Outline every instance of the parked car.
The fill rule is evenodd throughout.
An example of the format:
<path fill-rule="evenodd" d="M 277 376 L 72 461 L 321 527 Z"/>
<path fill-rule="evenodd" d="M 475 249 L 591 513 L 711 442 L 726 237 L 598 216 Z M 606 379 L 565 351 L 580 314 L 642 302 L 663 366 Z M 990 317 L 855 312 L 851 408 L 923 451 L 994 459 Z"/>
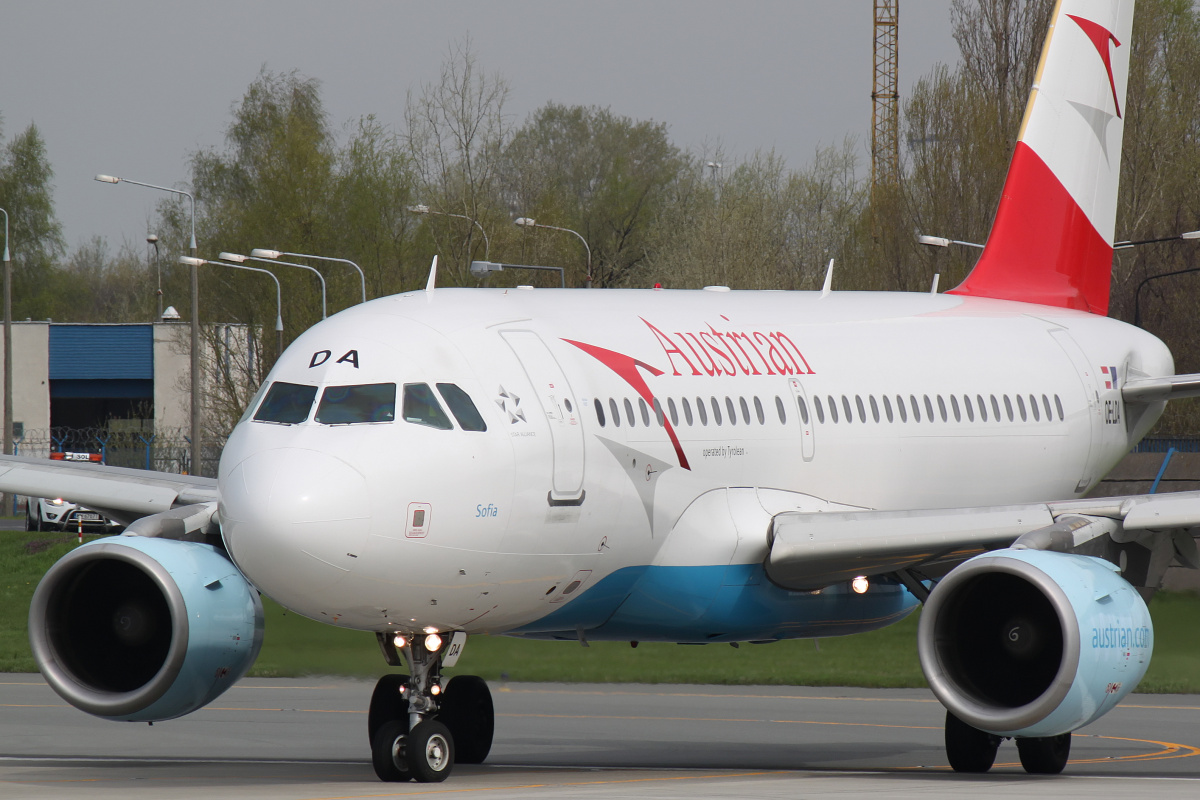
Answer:
<path fill-rule="evenodd" d="M 92 533 L 115 533 L 121 530 L 122 526 L 95 510 L 66 501 L 61 498 L 42 498 L 28 497 L 26 504 L 26 531 L 78 531 L 81 525 L 83 530 Z M 102 464 L 103 460 L 100 454 L 96 453 L 60 451 L 50 453 L 51 460 L 79 462 Z"/>

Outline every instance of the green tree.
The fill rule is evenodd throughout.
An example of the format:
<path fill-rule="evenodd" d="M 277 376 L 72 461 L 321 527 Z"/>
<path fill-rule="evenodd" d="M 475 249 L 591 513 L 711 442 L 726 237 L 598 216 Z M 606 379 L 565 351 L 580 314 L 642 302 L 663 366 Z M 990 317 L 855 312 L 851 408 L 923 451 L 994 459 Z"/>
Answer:
<path fill-rule="evenodd" d="M 856 176 L 856 143 L 849 138 L 839 147 L 820 148 L 810 166 L 798 171 L 789 170 L 784 161 L 773 153 L 759 153 L 735 163 L 718 150 L 692 158 L 664 201 L 659 205 L 646 269 L 640 275 L 678 289 L 717 284 L 742 289 L 802 289 L 818 287 L 829 258 L 842 259 L 862 211 L 864 185 Z"/>
<path fill-rule="evenodd" d="M 353 125 L 351 138 L 338 153 L 334 181 L 332 254 L 351 254 L 343 256 L 372 267 L 368 276 L 370 297 L 391 294 L 413 287 L 422 276 L 414 274 L 414 240 L 417 224 L 406 208 L 414 203 L 413 189 L 416 178 L 407 148 L 397 135 L 389 131 L 372 116 L 366 116 Z M 326 279 L 341 286 L 340 296 L 357 296 L 360 284 L 358 274 L 347 268 Z"/>
<path fill-rule="evenodd" d="M 0 207 L 7 211 L 9 218 L 9 249 L 13 264 L 13 318 L 43 318 L 61 315 L 66 309 L 59 302 L 60 280 L 53 269 L 66 250 L 60 226 L 55 214 L 53 199 L 53 172 L 47 155 L 45 143 L 36 124 L 32 124 L 4 146 L 0 158 Z"/>
<path fill-rule="evenodd" d="M 504 157 L 506 198 L 516 213 L 579 232 L 586 239 L 592 252 L 594 286 L 623 285 L 646 255 L 646 235 L 655 209 L 687 162 L 668 138 L 666 124 L 620 117 L 606 108 L 561 105 L 551 102 L 532 113 L 507 146 Z M 559 264 L 582 264 L 580 243 L 569 236 L 550 240 L 543 231 L 529 230 L 526 235 L 537 240 L 524 246 L 544 256 L 553 254 Z"/>
<path fill-rule="evenodd" d="M 331 202 L 335 182 L 336 144 L 321 100 L 319 82 L 295 72 L 276 74 L 263 69 L 233 109 L 224 149 L 206 148 L 191 155 L 192 190 L 196 199 L 197 235 L 202 257 L 215 258 L 222 250 L 247 254 L 253 248 L 266 247 L 297 252 L 328 254 L 333 216 Z M 201 312 L 204 320 L 244 322 L 266 333 L 266 347 L 256 347 L 255 353 L 274 359 L 275 285 L 268 277 L 220 267 L 203 267 L 201 275 Z M 306 271 L 283 266 L 272 268 L 282 285 L 286 342 L 320 319 L 320 292 L 317 278 Z M 166 252 L 185 252 L 190 211 L 185 200 L 173 199 L 160 203 L 161 229 L 171 232 Z M 178 269 L 175 280 L 186 280 L 185 270 Z"/>

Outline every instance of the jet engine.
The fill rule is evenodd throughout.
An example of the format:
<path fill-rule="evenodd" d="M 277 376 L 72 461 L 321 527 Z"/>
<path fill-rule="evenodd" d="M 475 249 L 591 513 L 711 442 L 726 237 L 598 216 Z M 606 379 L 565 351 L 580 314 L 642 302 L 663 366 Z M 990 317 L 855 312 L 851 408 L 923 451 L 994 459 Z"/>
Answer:
<path fill-rule="evenodd" d="M 1148 609 L 1137 591 L 1120 576 L 1118 568 L 1100 558 L 1032 549 L 1005 549 L 977 556 L 954 569 L 933 590 L 923 611 L 917 640 L 922 669 L 936 696 L 950 712 L 971 726 L 1000 736 L 1049 737 L 1075 730 L 1106 713 L 1138 684 L 1148 666 L 1153 646 L 1153 631 Z"/>
<path fill-rule="evenodd" d="M 219 548 L 196 542 L 125 535 L 88 542 L 61 559 L 44 575 L 33 596 L 29 619 L 30 641 L 35 660 L 50 686 L 69 703 L 93 715 L 112 720 L 151 721 L 174 719 L 206 705 L 245 674 L 256 659 L 262 643 L 264 616 L 258 594 Z"/>

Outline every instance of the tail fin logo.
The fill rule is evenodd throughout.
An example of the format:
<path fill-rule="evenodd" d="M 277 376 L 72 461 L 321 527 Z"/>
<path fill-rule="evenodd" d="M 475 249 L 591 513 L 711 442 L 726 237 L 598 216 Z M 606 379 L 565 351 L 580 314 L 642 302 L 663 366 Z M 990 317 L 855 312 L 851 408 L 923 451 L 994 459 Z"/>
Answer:
<path fill-rule="evenodd" d="M 1122 45 L 1111 32 L 1102 26 L 1085 18 L 1068 14 L 1067 16 L 1075 22 L 1089 38 L 1103 62 L 1107 72 L 1117 117 L 1122 119 L 1122 115 L 1111 62 L 1111 55 L 1110 42 L 1115 48 Z"/>

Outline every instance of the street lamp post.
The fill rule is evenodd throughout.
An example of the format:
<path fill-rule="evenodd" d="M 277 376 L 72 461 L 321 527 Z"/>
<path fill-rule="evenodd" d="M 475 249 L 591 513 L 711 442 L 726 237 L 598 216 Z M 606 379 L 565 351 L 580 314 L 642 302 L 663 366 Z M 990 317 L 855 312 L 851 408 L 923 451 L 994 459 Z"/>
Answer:
<path fill-rule="evenodd" d="M 4 337 L 3 398 L 4 405 L 3 420 L 3 451 L 5 455 L 11 455 L 13 451 L 13 411 L 12 407 L 13 395 L 12 355 L 11 264 L 9 241 L 9 219 L 6 209 L 0 209 L 0 213 L 4 214 L 3 285 L 3 333 Z M 10 497 L 8 493 L 4 493 L 0 502 L 7 513 L 10 506 Z"/>
<path fill-rule="evenodd" d="M 327 306 L 326 285 L 322 274 L 311 266 L 276 260 L 272 260 L 226 252 L 221 252 L 218 257 L 224 261 L 242 264 L 247 260 L 291 266 L 307 270 L 316 274 L 321 284 L 322 302 L 322 319 L 327 319 Z"/>
<path fill-rule="evenodd" d="M 419 204 L 406 207 L 410 213 L 419 214 L 430 214 L 451 217 L 469 221 L 475 225 L 480 231 L 485 243 L 485 260 L 489 258 L 490 252 L 490 243 L 485 231 L 480 223 L 473 218 L 463 215 L 455 213 L 439 211 L 431 209 L 428 205 Z"/>
<path fill-rule="evenodd" d="M 240 264 L 221 261 L 213 261 L 191 257 L 179 257 L 179 263 L 189 266 L 195 269 L 204 265 L 222 266 L 265 274 L 271 277 L 275 281 L 277 292 L 277 317 L 275 329 L 277 333 L 277 360 L 283 349 L 283 325 L 281 313 L 281 288 L 277 276 L 268 270 L 247 266 Z"/>
<path fill-rule="evenodd" d="M 161 321 L 163 313 L 163 293 L 161 285 L 161 270 L 159 258 L 158 236 L 154 234 L 150 234 L 146 238 L 147 243 L 153 246 L 157 279 L 157 288 L 158 312 L 156 319 Z"/>
<path fill-rule="evenodd" d="M 191 271 L 191 348 L 190 362 L 191 394 L 190 400 L 191 408 L 190 430 L 191 436 L 191 468 L 193 474 L 199 474 L 202 467 L 202 449 L 199 354 L 200 350 L 199 319 L 199 286 L 198 271 L 194 267 Z M 117 184 L 123 182 L 180 195 L 187 197 L 190 203 L 191 218 L 190 255 L 194 260 L 197 256 L 197 246 L 195 232 L 195 200 L 191 193 L 176 189 L 98 173 L 94 179 L 103 183 Z"/>
<path fill-rule="evenodd" d="M 497 272 L 506 269 L 524 269 L 546 271 L 553 271 L 559 273 L 561 286 L 565 289 L 565 272 L 563 267 L 524 265 L 496 263 L 476 260 L 471 263 L 469 268 L 472 275 L 481 279 L 492 272 Z"/>
<path fill-rule="evenodd" d="M 517 226 L 526 227 L 542 228 L 570 233 L 577 237 L 583 244 L 586 250 L 587 255 L 586 288 L 592 288 L 592 256 L 590 248 L 585 238 L 576 231 L 567 228 L 538 223 L 532 218 L 524 217 L 520 217 L 513 221 Z"/>
<path fill-rule="evenodd" d="M 949 238 L 918 234 L 917 239 L 918 243 L 923 245 L 946 248 L 951 244 L 966 246 L 974 248 L 983 249 L 984 245 L 971 242 L 949 239 Z"/>
<path fill-rule="evenodd" d="M 266 259 L 275 260 L 282 256 L 307 258 L 324 261 L 348 264 L 356 269 L 360 277 L 362 297 L 362 302 L 366 303 L 365 274 L 360 266 L 354 262 L 347 259 L 287 252 L 269 249 L 257 249 L 251 249 L 251 257 L 261 260 Z"/>

